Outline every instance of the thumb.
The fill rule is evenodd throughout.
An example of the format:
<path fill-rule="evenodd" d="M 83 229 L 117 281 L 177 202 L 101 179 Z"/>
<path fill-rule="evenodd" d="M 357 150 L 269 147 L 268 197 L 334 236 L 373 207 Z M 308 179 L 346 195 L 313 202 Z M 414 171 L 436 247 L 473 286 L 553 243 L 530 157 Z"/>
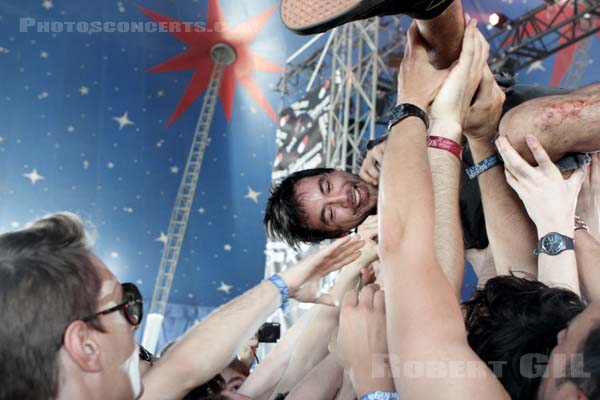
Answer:
<path fill-rule="evenodd" d="M 584 167 L 578 167 L 572 174 L 568 179 L 569 184 L 570 184 L 576 187 L 580 188 L 586 176 L 586 171 Z"/>

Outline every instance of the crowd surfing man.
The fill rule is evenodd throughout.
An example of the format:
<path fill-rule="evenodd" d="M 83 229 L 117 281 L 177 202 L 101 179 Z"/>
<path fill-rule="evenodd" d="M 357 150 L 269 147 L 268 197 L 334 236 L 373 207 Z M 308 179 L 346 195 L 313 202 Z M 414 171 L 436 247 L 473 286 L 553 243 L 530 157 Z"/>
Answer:
<path fill-rule="evenodd" d="M 265 213 L 264 222 L 270 236 L 283 239 L 293 245 L 302 242 L 315 243 L 325 239 L 340 237 L 355 228 L 369 216 L 376 213 L 379 173 L 386 143 L 382 142 L 369 151 L 358 175 L 334 169 L 310 169 L 292 174 L 273 189 Z M 570 152 L 588 152 L 600 149 L 600 136 L 597 129 L 600 116 L 600 104 L 596 98 L 600 90 L 596 84 L 570 93 L 556 89 L 515 86 L 507 90 L 498 132 L 506 136 L 527 161 L 534 161 L 525 139 L 528 132 L 534 132 L 553 160 L 557 159 L 562 170 L 575 169 L 585 158 L 571 156 L 563 157 Z M 405 13 L 416 18 L 416 24 L 428 48 L 428 54 L 435 68 L 447 68 L 459 55 L 464 28 L 461 0 L 434 1 L 360 1 L 349 3 L 310 2 L 305 0 L 283 0 L 282 5 L 282 21 L 292 30 L 301 34 L 322 32 L 342 23 L 373 16 Z M 465 248 L 481 249 L 487 247 L 488 241 L 478 185 L 463 174 L 460 190 L 461 219 Z M 465 131 L 478 123 L 467 116 Z M 463 157 L 466 162 L 472 162 L 470 150 L 465 148 Z"/>

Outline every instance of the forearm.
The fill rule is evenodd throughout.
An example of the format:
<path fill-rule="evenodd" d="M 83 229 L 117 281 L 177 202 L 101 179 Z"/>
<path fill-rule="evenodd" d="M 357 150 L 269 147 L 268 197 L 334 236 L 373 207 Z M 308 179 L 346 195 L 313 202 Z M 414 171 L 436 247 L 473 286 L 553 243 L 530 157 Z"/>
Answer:
<path fill-rule="evenodd" d="M 277 386 L 276 393 L 288 392 L 313 368 L 325 357 L 329 354 L 328 347 L 331 335 L 339 323 L 339 308 L 320 305 L 317 305 L 307 312 L 312 315 L 310 321 L 304 329 L 301 337 L 295 347 L 294 352 L 283 376 Z M 360 268 L 365 265 L 363 261 L 359 259 L 344 269 L 339 275 L 335 285 L 329 293 L 340 303 L 346 291 L 355 289 L 360 275 Z"/>
<path fill-rule="evenodd" d="M 342 383 L 343 375 L 343 369 L 335 359 L 333 355 L 328 355 L 305 376 L 291 391 L 286 398 L 286 400 L 302 400 L 306 399 L 317 400 L 331 400 L 336 394 Z"/>
<path fill-rule="evenodd" d="M 525 160 L 531 163 L 535 161 L 525 139 L 527 134 L 533 134 L 538 138 L 553 161 L 560 159 L 566 152 L 591 152 L 600 150 L 600 84 L 595 84 L 564 95 L 541 97 L 527 101 L 512 109 L 503 116 L 499 127 L 500 135 L 506 135 L 513 146 Z"/>
<path fill-rule="evenodd" d="M 302 315 L 286 332 L 265 359 L 261 362 L 238 390 L 239 393 L 256 400 L 261 396 L 267 395 L 267 399 L 272 394 L 278 383 L 281 379 L 303 334 L 309 323 L 317 312 L 316 306 Z"/>
<path fill-rule="evenodd" d="M 529 218 L 521 200 L 508 184 L 502 166 L 496 166 L 481 174 L 478 178 L 486 223 L 486 228 L 494 261 L 498 275 L 506 275 L 512 272 L 524 272 L 537 277 L 537 260 L 532 251 L 537 242 L 535 227 Z M 497 152 L 493 143 L 478 141 L 469 142 L 475 164 Z"/>
<path fill-rule="evenodd" d="M 448 151 L 434 148 L 428 148 L 428 156 L 431 169 L 435 207 L 435 218 L 434 245 L 437 258 L 444 273 L 450 282 L 458 299 L 461 291 L 464 273 L 464 248 L 460 217 L 460 211 L 458 205 L 460 173 L 460 160 Z"/>
<path fill-rule="evenodd" d="M 159 363 L 146 374 L 143 381 L 145 390 L 143 399 L 180 399 L 193 388 L 209 380 L 227 366 L 241 348 L 260 326 L 280 305 L 280 292 L 271 282 L 264 281 L 246 293 L 216 310 L 186 333 L 172 348 Z"/>
<path fill-rule="evenodd" d="M 441 14 L 437 17 L 429 20 L 416 20 L 421 34 L 430 48 L 429 53 L 431 62 L 436 68 L 441 69 L 448 68 L 453 62 L 457 60 L 460 54 L 465 27 L 464 19 L 461 0 L 456 0 Z"/>
<path fill-rule="evenodd" d="M 575 252 L 583 297 L 590 303 L 596 301 L 600 300 L 600 267 L 599 263 L 600 257 L 600 243 L 590 233 L 583 229 L 579 229 L 575 231 Z"/>
<path fill-rule="evenodd" d="M 344 371 L 342 383 L 336 395 L 334 400 L 356 400 L 356 396 L 351 380 L 346 372 Z"/>

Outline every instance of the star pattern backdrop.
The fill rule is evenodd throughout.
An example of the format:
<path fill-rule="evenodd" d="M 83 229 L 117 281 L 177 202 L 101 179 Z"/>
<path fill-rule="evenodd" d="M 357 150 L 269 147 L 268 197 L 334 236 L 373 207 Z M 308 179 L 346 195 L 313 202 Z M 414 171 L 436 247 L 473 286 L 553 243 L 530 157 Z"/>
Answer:
<path fill-rule="evenodd" d="M 122 281 L 136 282 L 147 301 L 151 298 L 171 213 L 211 68 L 203 54 L 220 34 L 238 46 L 240 63 L 226 70 L 199 181 L 169 303 L 212 309 L 245 291 L 263 279 L 265 259 L 265 234 L 261 223 L 275 155 L 275 115 L 281 108 L 281 98 L 270 89 L 278 79 L 285 59 L 308 39 L 286 32 L 280 21 L 275 0 L 142 0 L 138 1 L 8 0 L 0 3 L 0 141 L 0 229 L 4 231 L 22 227 L 29 221 L 48 213 L 67 209 L 77 213 L 96 227 L 96 252 Z M 205 27 L 220 25 L 221 33 L 133 32 L 69 33 L 63 23 L 63 32 L 37 32 L 34 26 L 20 32 L 24 18 L 39 22 L 62 21 L 143 22 L 160 21 L 181 21 Z M 564 51 L 521 71 L 518 80 L 523 83 L 560 85 L 574 52 Z M 465 10 L 483 20 L 491 11 L 501 11 L 513 18 L 540 4 L 543 0 L 464 0 Z M 598 54 L 598 39 L 594 38 L 589 51 L 589 65 L 580 83 L 591 83 L 597 74 L 594 56 Z"/>

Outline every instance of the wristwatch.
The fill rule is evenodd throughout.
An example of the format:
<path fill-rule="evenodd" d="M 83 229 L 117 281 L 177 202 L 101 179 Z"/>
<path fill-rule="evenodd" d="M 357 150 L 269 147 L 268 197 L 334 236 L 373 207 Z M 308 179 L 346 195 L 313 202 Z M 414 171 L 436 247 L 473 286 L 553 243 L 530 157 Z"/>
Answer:
<path fill-rule="evenodd" d="M 550 255 L 556 255 L 560 253 L 565 250 L 574 250 L 574 239 L 556 232 L 550 232 L 542 237 L 539 241 L 537 248 L 533 250 L 534 255 L 539 255 L 540 253 L 544 253 Z"/>
<path fill-rule="evenodd" d="M 390 112 L 388 120 L 387 130 L 390 131 L 392 127 L 404 119 L 411 116 L 415 116 L 422 119 L 427 129 L 429 128 L 429 120 L 426 113 L 420 108 L 412 104 L 408 103 L 405 103 L 398 105 Z"/>

